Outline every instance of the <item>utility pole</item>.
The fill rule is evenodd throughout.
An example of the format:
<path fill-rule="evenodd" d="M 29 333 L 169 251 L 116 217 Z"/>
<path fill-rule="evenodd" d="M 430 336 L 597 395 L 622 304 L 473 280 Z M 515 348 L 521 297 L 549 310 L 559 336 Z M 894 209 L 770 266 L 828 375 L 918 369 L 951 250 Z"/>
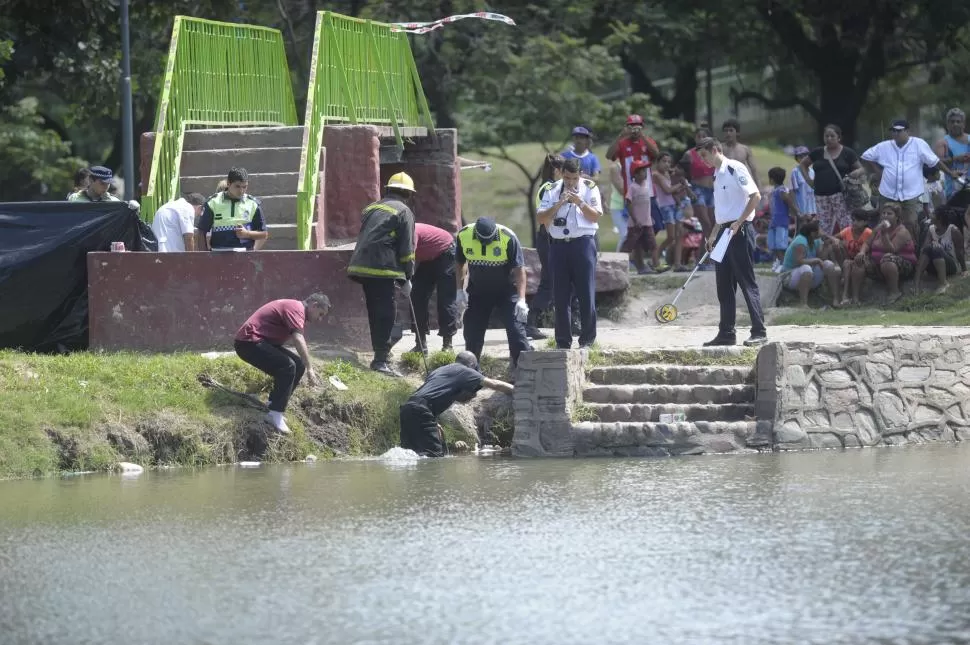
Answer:
<path fill-rule="evenodd" d="M 133 156 L 134 149 L 133 140 L 133 127 L 130 50 L 129 19 L 129 0 L 121 0 L 122 75 L 121 84 L 122 102 L 123 158 L 124 198 L 127 202 L 133 199 L 135 179 Z"/>

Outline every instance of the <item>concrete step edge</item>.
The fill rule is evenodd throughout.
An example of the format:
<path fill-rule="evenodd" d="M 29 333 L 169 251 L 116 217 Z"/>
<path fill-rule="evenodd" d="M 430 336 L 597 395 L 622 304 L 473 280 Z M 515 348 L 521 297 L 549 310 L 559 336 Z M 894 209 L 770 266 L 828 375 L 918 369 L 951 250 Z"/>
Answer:
<path fill-rule="evenodd" d="M 225 134 L 248 133 L 254 133 L 274 131 L 286 131 L 303 130 L 305 126 L 298 125 L 296 126 L 254 126 L 236 127 L 214 128 L 193 128 L 186 131 L 186 136 L 198 134 L 205 134 L 218 133 Z"/>
<path fill-rule="evenodd" d="M 694 422 L 688 421 L 672 423 L 648 422 L 582 422 L 572 424 L 573 430 L 591 432 L 599 430 L 604 426 L 617 430 L 646 428 L 653 429 L 663 428 L 668 429 L 689 429 L 692 425 L 696 428 L 708 428 L 712 425 L 724 426 L 725 433 L 741 430 L 752 430 L 757 428 L 759 421 L 754 420 L 750 421 L 740 421 L 720 422 L 702 421 Z"/>
<path fill-rule="evenodd" d="M 201 150 L 185 150 L 182 155 L 200 155 L 214 153 L 243 153 L 264 152 L 268 150 L 282 150 L 302 152 L 302 147 L 298 146 L 266 146 L 264 147 L 238 148 L 209 148 Z"/>
<path fill-rule="evenodd" d="M 640 390 L 653 390 L 661 388 L 667 388 L 676 391 L 692 390 L 698 388 L 714 388 L 718 390 L 734 390 L 747 389 L 754 390 L 755 386 L 751 383 L 737 384 L 588 384 L 583 389 L 584 392 L 594 390 L 598 391 L 603 389 L 618 388 Z"/>

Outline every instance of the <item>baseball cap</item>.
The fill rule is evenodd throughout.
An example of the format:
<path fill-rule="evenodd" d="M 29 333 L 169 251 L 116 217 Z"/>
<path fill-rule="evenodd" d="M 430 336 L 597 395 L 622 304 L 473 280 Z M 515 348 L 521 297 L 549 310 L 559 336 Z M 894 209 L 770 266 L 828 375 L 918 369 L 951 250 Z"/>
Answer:
<path fill-rule="evenodd" d="M 641 168 L 649 168 L 652 164 L 648 161 L 644 160 L 640 159 L 642 160 L 637 160 L 631 163 L 630 170 L 631 175 Z"/>
<path fill-rule="evenodd" d="M 797 157 L 809 154 L 810 153 L 809 149 L 805 146 L 799 146 L 794 149 L 793 154 L 794 157 Z"/>
<path fill-rule="evenodd" d="M 643 119 L 640 115 L 636 114 L 632 114 L 627 117 L 626 124 L 629 125 L 643 125 Z"/>
<path fill-rule="evenodd" d="M 476 238 L 482 241 L 490 241 L 496 238 L 498 232 L 496 223 L 493 218 L 485 217 L 481 217 L 476 221 L 475 228 L 475 234 Z"/>
<path fill-rule="evenodd" d="M 583 126 L 576 126 L 572 131 L 572 135 L 574 136 L 578 135 L 591 137 L 592 135 L 591 131 L 587 128 Z"/>
<path fill-rule="evenodd" d="M 109 168 L 102 166 L 93 166 L 89 169 L 91 178 L 99 180 L 107 183 L 111 181 L 113 177 L 113 172 Z"/>
<path fill-rule="evenodd" d="M 905 119 L 895 119 L 892 123 L 889 130 L 898 131 L 904 130 L 909 128 L 909 122 Z"/>

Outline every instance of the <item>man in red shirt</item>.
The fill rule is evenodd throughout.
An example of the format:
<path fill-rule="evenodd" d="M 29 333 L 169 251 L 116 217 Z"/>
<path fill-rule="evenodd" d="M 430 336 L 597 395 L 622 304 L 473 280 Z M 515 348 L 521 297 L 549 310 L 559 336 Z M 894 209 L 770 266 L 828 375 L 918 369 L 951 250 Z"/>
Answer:
<path fill-rule="evenodd" d="M 452 339 L 458 328 L 457 284 L 455 276 L 456 266 L 456 252 L 454 235 L 445 230 L 425 223 L 415 223 L 415 258 L 416 266 L 412 281 L 411 298 L 414 310 L 413 330 L 417 336 L 417 346 L 410 351 L 427 353 L 426 339 L 429 331 L 428 310 L 433 290 L 437 292 L 438 333 L 443 339 L 442 348 L 447 350 L 452 348 Z"/>
<path fill-rule="evenodd" d="M 312 366 L 303 332 L 306 321 L 316 322 L 322 320 L 330 310 L 331 304 L 328 296 L 315 292 L 303 301 L 288 299 L 274 300 L 264 305 L 249 317 L 235 335 L 234 346 L 237 355 L 245 362 L 273 377 L 274 385 L 269 397 L 269 410 L 265 421 L 282 434 L 291 433 L 283 416 L 291 395 L 305 372 L 311 386 L 317 385 L 319 380 Z M 291 340 L 297 352 L 282 346 Z"/>
<path fill-rule="evenodd" d="M 606 157 L 611 161 L 619 161 L 621 165 L 624 190 L 624 195 L 628 193 L 629 185 L 632 180 L 631 167 L 634 161 L 646 161 L 648 166 L 647 183 L 652 187 L 652 180 L 650 167 L 652 163 L 659 155 L 659 149 L 655 140 L 643 134 L 643 118 L 639 115 L 633 114 L 628 116 L 625 126 L 616 140 L 611 144 L 606 153 Z"/>

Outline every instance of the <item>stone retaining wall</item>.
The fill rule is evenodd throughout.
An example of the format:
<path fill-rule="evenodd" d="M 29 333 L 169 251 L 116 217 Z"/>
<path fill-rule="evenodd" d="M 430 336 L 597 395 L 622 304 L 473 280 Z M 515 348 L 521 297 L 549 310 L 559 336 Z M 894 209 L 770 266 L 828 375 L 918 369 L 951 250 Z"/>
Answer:
<path fill-rule="evenodd" d="M 586 352 L 578 350 L 548 350 L 522 353 L 518 361 L 513 400 L 515 427 L 512 449 L 513 455 L 530 457 L 549 456 L 573 457 L 573 439 L 571 412 L 576 402 L 580 401 L 585 377 L 584 373 Z"/>
<path fill-rule="evenodd" d="M 775 448 L 782 449 L 829 448 L 906 444 L 939 441 L 970 440 L 970 336 L 904 335 L 855 344 L 819 345 L 811 343 L 773 343 L 761 349 L 757 361 L 757 386 L 756 415 L 758 419 L 774 421 Z"/>

